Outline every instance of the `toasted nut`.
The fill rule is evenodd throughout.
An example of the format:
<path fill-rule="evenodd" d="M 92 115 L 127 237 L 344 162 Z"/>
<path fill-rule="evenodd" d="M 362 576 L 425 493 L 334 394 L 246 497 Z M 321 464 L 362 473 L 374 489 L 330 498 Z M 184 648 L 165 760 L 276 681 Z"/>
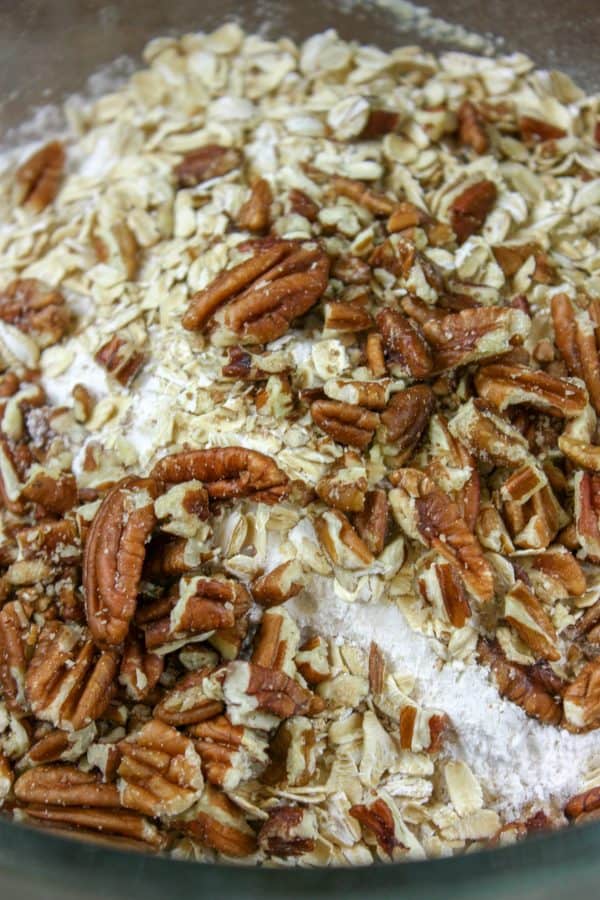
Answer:
<path fill-rule="evenodd" d="M 40 213 L 52 202 L 57 195 L 65 163 L 65 152 L 63 144 L 58 141 L 51 141 L 33 154 L 18 168 L 15 175 L 17 187 L 17 202 L 35 213 Z"/>
<path fill-rule="evenodd" d="M 413 204 L 405 201 L 400 203 L 394 210 L 387 222 L 387 230 L 390 234 L 401 231 L 408 228 L 424 225 L 431 220 L 430 216 Z"/>
<path fill-rule="evenodd" d="M 350 808 L 349 813 L 360 822 L 363 827 L 374 835 L 382 859 L 398 859 L 406 855 L 410 851 L 421 856 L 423 852 L 417 841 L 404 823 L 392 798 L 382 794 L 370 803 L 366 804 L 356 804 Z"/>
<path fill-rule="evenodd" d="M 381 415 L 381 423 L 383 427 L 380 431 L 382 441 L 393 449 L 395 463 L 400 466 L 410 458 L 428 424 L 435 407 L 435 398 L 432 390 L 427 385 L 415 385 L 393 395 L 388 405 Z"/>
<path fill-rule="evenodd" d="M 471 101 L 464 100 L 458 110 L 459 134 L 459 139 L 462 144 L 469 146 L 479 155 L 486 153 L 489 147 L 489 141 L 485 125 L 485 120 L 477 108 Z"/>
<path fill-rule="evenodd" d="M 358 534 L 373 555 L 377 556 L 383 552 L 388 525 L 389 513 L 389 506 L 386 493 L 383 489 L 376 489 L 366 494 L 364 508 L 354 516 L 354 524 Z"/>
<path fill-rule="evenodd" d="M 259 177 L 253 185 L 248 199 L 241 208 L 236 219 L 237 227 L 256 233 L 260 233 L 268 230 L 271 218 L 270 209 L 273 199 L 272 191 L 267 180 Z"/>
<path fill-rule="evenodd" d="M 223 692 L 229 716 L 233 724 L 248 724 L 255 727 L 272 727 L 276 718 L 283 719 L 298 715 L 314 715 L 323 710 L 324 702 L 283 672 L 238 660 L 228 665 L 223 686 Z"/>
<path fill-rule="evenodd" d="M 279 806 L 272 810 L 267 821 L 262 825 L 258 837 L 259 846 L 267 852 L 277 857 L 301 856 L 314 850 L 318 836 L 316 815 L 312 810 L 289 806 Z"/>
<path fill-rule="evenodd" d="M 211 785 L 207 785 L 198 803 L 179 821 L 178 825 L 195 840 L 227 857 L 240 858 L 251 855 L 256 849 L 256 835 L 247 822 L 242 812 L 223 792 Z"/>
<path fill-rule="evenodd" d="M 418 326 L 413 324 L 400 313 L 387 307 L 378 312 L 376 318 L 377 326 L 382 335 L 386 360 L 393 374 L 407 374 L 416 378 L 426 377 L 432 371 L 432 363 L 430 350 Z"/>
<path fill-rule="evenodd" d="M 563 695 L 564 716 L 567 724 L 576 729 L 582 729 L 597 728 L 600 724 L 600 661 L 594 661 L 587 664 L 572 683 L 568 686 Z"/>
<path fill-rule="evenodd" d="M 373 555 L 365 542 L 353 527 L 345 515 L 337 510 L 329 510 L 314 521 L 315 529 L 323 547 L 334 564 L 351 570 L 370 565 L 374 559 Z"/>
<path fill-rule="evenodd" d="M 588 813 L 598 810 L 600 807 L 600 787 L 595 787 L 574 796 L 569 799 L 564 808 L 564 812 L 568 819 L 577 821 L 582 816 Z"/>
<path fill-rule="evenodd" d="M 187 811 L 201 795 L 204 784 L 201 768 L 201 761 L 195 750 L 192 740 L 158 719 L 152 719 L 138 731 L 121 741 L 118 746 L 121 753 L 121 761 L 118 768 L 119 779 L 117 783 L 121 804 L 127 808 L 148 815 L 153 818 L 173 816 Z"/>
<path fill-rule="evenodd" d="M 335 301 L 328 301 L 324 306 L 324 334 L 353 334 L 365 331 L 372 327 L 372 320 L 367 310 L 355 303 Z"/>
<path fill-rule="evenodd" d="M 295 622 L 284 609 L 274 609 L 265 611 L 263 616 L 252 653 L 251 662 L 256 665 L 284 672 L 293 677 L 295 673 L 294 657 L 298 649 L 300 634 Z"/>
<path fill-rule="evenodd" d="M 42 471 L 38 471 L 29 478 L 22 492 L 23 499 L 29 502 L 37 504 L 44 509 L 47 514 L 63 514 L 74 508 L 77 501 L 77 484 L 74 476 L 70 474 L 65 474 L 55 478 Z"/>
<path fill-rule="evenodd" d="M 478 394 L 502 412 L 510 405 L 524 403 L 551 414 L 569 418 L 578 416 L 584 411 L 587 404 L 586 392 L 578 385 L 566 379 L 557 378 L 540 371 L 534 371 L 526 366 L 495 364 L 481 368 L 474 379 Z"/>
<path fill-rule="evenodd" d="M 145 479 L 126 477 L 107 494 L 95 517 L 87 537 L 85 548 L 83 581 L 85 596 L 87 621 L 95 641 L 101 646 L 119 644 L 124 640 L 135 611 L 138 589 L 145 553 L 145 544 L 156 522 L 153 502 L 158 492 L 158 483 L 152 478 Z"/>
<path fill-rule="evenodd" d="M 518 705 L 530 716 L 548 724 L 556 725 L 560 722 L 562 715 L 561 705 L 547 690 L 533 680 L 525 667 L 509 661 L 504 655 L 498 644 L 481 638 L 478 643 L 478 650 L 479 658 L 482 663 L 491 666 L 500 694 Z"/>
<path fill-rule="evenodd" d="M 130 341 L 115 334 L 110 340 L 99 349 L 95 356 L 96 361 L 106 368 L 107 372 L 111 375 L 123 386 L 129 385 L 135 378 L 139 372 L 145 360 L 144 354 L 135 348 Z"/>
<path fill-rule="evenodd" d="M 126 641 L 120 666 L 119 681 L 125 688 L 128 696 L 137 702 L 142 702 L 151 694 L 163 672 L 164 666 L 164 659 L 158 655 L 145 652 L 140 638 L 131 634 Z"/>
<path fill-rule="evenodd" d="M 309 221 L 313 222 L 317 219 L 319 208 L 317 204 L 305 193 L 298 189 L 294 188 L 289 193 L 290 211 L 304 217 Z"/>
<path fill-rule="evenodd" d="M 349 198 L 358 205 L 363 207 L 376 216 L 390 216 L 396 204 L 393 199 L 382 193 L 374 190 L 360 181 L 337 175 L 330 176 L 322 174 L 321 180 L 326 180 L 330 186 L 333 193 L 337 196 L 343 196 Z"/>
<path fill-rule="evenodd" d="M 470 604 L 455 571 L 451 565 L 444 563 L 437 563 L 426 568 L 418 578 L 417 582 L 420 592 L 424 599 L 434 607 L 442 618 L 446 617 L 453 627 L 462 628 L 471 615 Z"/>
<path fill-rule="evenodd" d="M 600 475 L 578 472 L 574 480 L 575 502 L 575 516 L 576 534 L 578 541 L 581 546 L 583 558 L 587 558 L 594 562 L 600 562 L 600 530 L 599 526 L 600 506 Z"/>
<path fill-rule="evenodd" d="M 332 468 L 330 473 L 320 479 L 316 487 L 317 494 L 328 505 L 344 512 L 359 512 L 363 509 L 368 485 L 366 475 L 366 470 L 359 456 L 352 451 L 347 451 L 343 456 Z"/>
<path fill-rule="evenodd" d="M 23 803 L 46 804 L 71 807 L 113 808 L 118 809 L 120 805 L 119 792 L 115 785 L 101 783 L 94 774 L 84 772 L 74 766 L 41 765 L 24 773 L 16 780 L 14 787 L 16 798 Z"/>
<path fill-rule="evenodd" d="M 197 671 L 189 673 L 181 678 L 169 692 L 168 690 L 154 710 L 154 717 L 168 724 L 178 727 L 185 725 L 191 725 L 211 719 L 223 712 L 223 705 L 221 701 L 217 700 L 205 693 L 205 680 L 214 670 L 207 668 L 203 668 Z"/>
<path fill-rule="evenodd" d="M 533 144 L 549 140 L 557 140 L 566 136 L 566 132 L 561 128 L 555 126 L 543 120 L 529 116 L 521 116 L 518 121 L 518 125 L 522 140 L 528 144 Z"/>
<path fill-rule="evenodd" d="M 215 144 L 209 144 L 189 152 L 175 168 L 174 171 L 179 187 L 192 187 L 200 183 L 226 174 L 242 164 L 242 156 L 240 152 L 232 148 L 223 147 Z"/>
<path fill-rule="evenodd" d="M 576 466 L 594 472 L 600 472 L 600 446 L 595 446 L 591 444 L 571 437 L 565 434 L 558 437 L 558 446 L 562 453 Z"/>
<path fill-rule="evenodd" d="M 371 277 L 371 268 L 366 262 L 355 256 L 343 256 L 337 258 L 333 265 L 331 275 L 335 278 L 347 284 L 354 284 L 358 285 L 369 284 Z"/>
<path fill-rule="evenodd" d="M 59 341 L 67 331 L 69 323 L 69 314 L 63 295 L 57 290 L 36 279 L 18 279 L 11 282 L 0 293 L 0 319 L 14 326 L 34 339 L 37 345 L 42 348 L 52 345 Z"/>
<path fill-rule="evenodd" d="M 600 362 L 595 331 L 596 326 L 588 311 L 575 309 L 572 302 L 566 294 L 555 294 L 551 301 L 551 310 L 556 344 L 566 364 L 570 375 L 583 379 L 589 393 L 591 402 L 596 412 L 600 412 Z"/>
<path fill-rule="evenodd" d="M 496 307 L 465 309 L 464 311 L 447 315 L 440 319 L 431 319 L 422 326 L 425 338 L 431 346 L 435 371 L 440 371 L 502 354 L 510 350 L 514 339 L 525 339 L 529 331 L 530 319 L 526 314 L 519 310 Z"/>
<path fill-rule="evenodd" d="M 268 762 L 267 747 L 267 739 L 264 733 L 242 726 L 233 726 L 225 715 L 192 726 L 188 731 L 194 740 L 195 747 L 202 760 L 203 772 L 207 781 L 228 791 L 234 790 L 242 782 L 260 776 Z"/>
<path fill-rule="evenodd" d="M 187 481 L 196 480 L 204 483 L 210 498 L 216 500 L 244 497 L 251 497 L 258 502 L 276 503 L 286 495 L 288 479 L 271 458 L 259 452 L 239 447 L 229 447 L 204 450 L 186 451 L 169 455 L 160 460 L 152 470 L 153 477 L 170 484 L 179 484 Z"/>
<path fill-rule="evenodd" d="M 468 187 L 454 199 L 450 207 L 451 223 L 459 243 L 463 243 L 472 235 L 480 231 L 488 215 L 495 204 L 497 195 L 497 188 L 493 181 L 483 180 Z"/>
<path fill-rule="evenodd" d="M 250 587 L 253 598 L 264 607 L 269 608 L 285 602 L 292 597 L 297 595 L 303 589 L 303 575 L 302 568 L 299 562 L 294 559 L 281 564 L 269 572 L 255 579 Z"/>
<path fill-rule="evenodd" d="M 551 620 L 536 595 L 521 581 L 517 581 L 515 585 L 508 591 L 505 597 L 504 616 L 506 620 L 515 630 L 536 656 L 555 661 L 559 660 L 561 655 L 557 648 L 557 635 Z"/>
<path fill-rule="evenodd" d="M 353 405 L 359 405 L 374 410 L 380 410 L 384 409 L 389 399 L 389 393 L 390 385 L 389 381 L 384 382 L 378 381 L 354 381 L 330 379 L 325 383 L 324 388 L 325 395 L 329 398 Z"/>
<path fill-rule="evenodd" d="M 39 719 L 50 722 L 57 727 L 69 730 L 78 730 L 102 716 L 114 692 L 114 681 L 118 668 L 118 657 L 113 650 L 98 652 L 84 630 L 78 626 L 53 621 L 44 626 L 28 669 L 25 682 L 27 698 L 33 711 Z"/>
<path fill-rule="evenodd" d="M 304 643 L 296 656 L 296 665 L 299 672 L 309 685 L 317 685 L 329 677 L 330 671 L 327 648 L 325 641 L 320 636 L 314 636 Z"/>
<path fill-rule="evenodd" d="M 365 449 L 373 439 L 379 420 L 377 414 L 360 406 L 333 400 L 317 400 L 311 406 L 311 415 L 314 422 L 334 440 L 345 445 Z"/>

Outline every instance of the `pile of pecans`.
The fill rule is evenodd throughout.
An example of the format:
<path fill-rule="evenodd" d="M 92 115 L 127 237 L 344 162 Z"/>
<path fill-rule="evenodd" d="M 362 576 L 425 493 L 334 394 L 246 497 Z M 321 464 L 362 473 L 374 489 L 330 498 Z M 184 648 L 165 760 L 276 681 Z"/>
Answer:
<path fill-rule="evenodd" d="M 118 92 L 70 115 L 81 134 L 72 147 L 53 139 L 3 177 L 9 236 L 0 238 L 0 498 L 0 804 L 17 819 L 200 859 L 227 858 L 318 865 L 441 855 L 517 840 L 533 830 L 598 816 L 600 790 L 595 782 L 561 808 L 527 809 L 518 821 L 503 821 L 486 787 L 448 750 L 454 722 L 415 701 L 412 678 L 391 670 L 376 642 L 364 649 L 300 630 L 288 602 L 314 594 L 318 577 L 349 601 L 398 604 L 412 627 L 439 643 L 441 658 L 487 667 L 501 695 L 547 727 L 581 734 L 600 728 L 600 281 L 600 163 L 597 100 L 585 97 L 564 75 L 537 73 L 518 55 L 499 62 L 449 53 L 439 61 L 410 48 L 390 54 L 346 44 L 329 31 L 300 48 L 285 40 L 270 44 L 227 25 L 216 33 L 152 43 L 148 67 Z M 153 420 L 153 444 L 145 459 L 125 437 L 135 427 L 144 380 L 151 375 L 176 385 L 167 424 Z M 49 403 L 47 389 L 72 365 L 79 341 L 106 376 L 107 394 L 99 399 L 93 383 L 75 383 L 68 406 Z M 98 181 L 68 170 L 101 140 L 119 142 L 125 133 L 127 156 Z M 73 294 L 93 297 L 90 319 L 75 316 Z"/>

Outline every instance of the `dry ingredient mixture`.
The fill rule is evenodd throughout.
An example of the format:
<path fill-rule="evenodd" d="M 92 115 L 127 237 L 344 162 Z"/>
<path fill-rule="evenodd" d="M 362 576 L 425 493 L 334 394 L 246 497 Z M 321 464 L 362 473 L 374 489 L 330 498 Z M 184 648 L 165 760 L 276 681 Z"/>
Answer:
<path fill-rule="evenodd" d="M 145 51 L 146 68 L 100 99 L 66 103 L 70 132 L 5 155 L 0 176 L 0 804 L 18 820 L 199 859 L 234 858 L 254 863 L 316 865 L 437 856 L 519 840 L 529 832 L 596 817 L 600 805 L 600 458 L 600 135 L 598 98 L 586 96 L 565 74 L 539 71 L 520 53 L 495 59 L 403 47 L 390 53 L 344 41 L 330 30 L 296 46 L 291 40 L 266 41 L 229 24 L 212 34 L 154 40 Z"/>

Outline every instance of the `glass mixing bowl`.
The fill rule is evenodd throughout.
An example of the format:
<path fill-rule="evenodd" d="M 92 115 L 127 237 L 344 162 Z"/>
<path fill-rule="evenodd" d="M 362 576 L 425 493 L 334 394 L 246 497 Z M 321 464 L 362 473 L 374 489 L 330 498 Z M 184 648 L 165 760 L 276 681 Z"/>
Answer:
<path fill-rule="evenodd" d="M 24 900 L 88 900 L 97 899 L 157 900 L 177 894 L 184 897 L 236 898 L 358 897 L 445 898 L 557 900 L 569 894 L 582 898 L 597 896 L 600 873 L 600 824 L 531 838 L 516 846 L 449 859 L 350 869 L 263 869 L 181 862 L 67 838 L 0 819 L 0 897 Z M 154 36 L 213 28 L 234 17 L 247 28 L 272 36 L 285 34 L 299 40 L 328 27 L 335 27 L 344 38 L 362 40 L 390 50 L 394 45 L 419 43 L 431 49 L 452 47 L 452 41 L 425 39 L 419 28 L 419 14 L 408 18 L 399 14 L 408 6 L 400 0 L 301 0 L 219 0 L 219 4 L 195 0 L 122 0 L 117 5 L 95 0 L 0 0 L 0 57 L 2 72 L 0 99 L 0 143 L 18 140 L 15 128 L 41 104 L 53 103 L 82 88 L 89 74 L 122 55 L 138 58 L 146 41 Z M 600 70 L 595 63 L 600 36 L 600 5 L 597 0 L 576 0 L 568 5 L 560 0 L 509 0 L 484 4 L 474 0 L 428 0 L 431 13 L 478 33 L 498 38 L 501 51 L 523 50 L 540 65 L 564 70 L 589 91 L 600 89 Z"/>

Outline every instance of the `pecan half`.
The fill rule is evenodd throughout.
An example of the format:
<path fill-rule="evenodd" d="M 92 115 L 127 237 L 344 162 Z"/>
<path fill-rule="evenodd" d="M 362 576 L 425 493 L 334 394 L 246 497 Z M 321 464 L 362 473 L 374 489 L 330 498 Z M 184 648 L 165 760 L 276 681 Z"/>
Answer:
<path fill-rule="evenodd" d="M 496 185 L 491 180 L 482 180 L 468 187 L 452 201 L 450 208 L 450 215 L 452 227 L 460 244 L 464 243 L 470 236 L 480 231 L 493 207 L 496 201 L 497 191 Z"/>
<path fill-rule="evenodd" d="M 566 365 L 570 375 L 583 379 L 589 392 L 591 402 L 596 412 L 600 414 L 600 361 L 596 336 L 596 324 L 587 310 L 576 309 L 567 294 L 555 294 L 551 301 L 551 311 L 556 344 Z"/>
<path fill-rule="evenodd" d="M 270 209 L 274 198 L 268 181 L 263 178 L 259 178 L 254 183 L 249 197 L 240 209 L 236 218 L 237 227 L 256 233 L 260 233 L 268 230 L 271 218 Z"/>
<path fill-rule="evenodd" d="M 33 338 L 42 349 L 56 343 L 65 335 L 69 325 L 69 315 L 62 292 L 48 286 L 36 279 L 16 279 L 0 292 L 0 319 L 16 327 Z"/>
<path fill-rule="evenodd" d="M 558 725 L 562 717 L 561 705 L 550 693 L 531 677 L 526 667 L 509 661 L 505 656 L 497 642 L 492 642 L 482 638 L 478 643 L 478 653 L 480 661 L 491 668 L 500 694 L 521 707 L 530 717 L 538 719 L 547 724 Z"/>
<path fill-rule="evenodd" d="M 390 492 L 389 498 L 396 520 L 408 534 L 435 550 L 455 567 L 456 571 L 468 590 L 481 602 L 488 602 L 493 598 L 494 590 L 492 571 L 484 555 L 478 540 L 462 518 L 458 505 L 424 473 L 414 469 L 401 469 L 395 475 L 396 488 Z"/>
<path fill-rule="evenodd" d="M 492 364 L 480 369 L 475 377 L 475 385 L 480 396 L 501 411 L 514 404 L 525 404 L 553 415 L 568 418 L 578 416 L 584 411 L 587 404 L 587 395 L 585 390 L 567 379 L 552 376 L 540 370 L 535 370 L 523 365 Z"/>
<path fill-rule="evenodd" d="M 393 374 L 399 376 L 407 374 L 415 378 L 424 378 L 429 375 L 433 367 L 430 349 L 418 326 L 398 312 L 389 308 L 385 308 L 377 312 L 376 319 L 377 326 L 382 336 L 386 361 Z"/>
<path fill-rule="evenodd" d="M 152 719 L 137 732 L 119 742 L 118 747 L 121 753 L 121 761 L 117 770 L 120 801 L 123 806 L 154 818 L 177 815 L 187 811 L 201 795 L 204 784 L 201 767 L 201 761 L 195 750 L 192 740 L 158 719 Z"/>
<path fill-rule="evenodd" d="M 585 729 L 596 728 L 600 726 L 600 661 L 596 660 L 587 664 L 575 679 L 567 688 L 563 695 L 564 718 L 567 724 L 576 729 Z"/>
<path fill-rule="evenodd" d="M 114 693 L 114 683 L 118 668 L 118 656 L 113 650 L 99 652 L 85 630 L 76 625 L 64 623 L 54 620 L 45 625 L 37 642 L 34 654 L 26 674 L 25 689 L 31 708 L 38 718 L 66 730 L 78 730 L 102 716 Z"/>
<path fill-rule="evenodd" d="M 278 857 L 299 856 L 314 850 L 318 836 L 317 822 L 315 813 L 309 809 L 291 806 L 280 806 L 270 811 L 268 820 L 263 824 L 258 835 L 258 843 L 261 848 L 268 853 Z"/>
<path fill-rule="evenodd" d="M 273 459 L 259 452 L 239 447 L 229 447 L 203 450 L 185 451 L 164 457 L 153 467 L 152 477 L 170 484 L 177 484 L 193 480 L 201 481 L 205 486 L 210 498 L 214 500 L 224 500 L 234 498 L 249 497 L 258 502 L 275 503 L 285 497 L 288 489 L 288 478 L 278 467 Z"/>
<path fill-rule="evenodd" d="M 174 172 L 179 187 L 192 187 L 200 183 L 226 174 L 241 165 L 243 158 L 241 153 L 236 149 L 215 144 L 210 144 L 193 150 L 186 154 L 181 162 L 175 167 Z"/>
<path fill-rule="evenodd" d="M 489 147 L 489 140 L 485 124 L 485 120 L 475 105 L 470 101 L 466 100 L 461 103 L 457 113 L 458 121 L 458 133 L 460 142 L 465 145 L 470 146 L 479 155 L 486 153 Z"/>
<path fill-rule="evenodd" d="M 14 785 L 15 796 L 22 803 L 46 804 L 64 806 L 104 808 L 119 808 L 120 804 L 118 788 L 114 785 L 103 783 L 92 773 L 86 773 L 74 766 L 41 765 L 26 772 L 19 776 Z"/>
<path fill-rule="evenodd" d="M 316 245 L 301 245 L 294 241 L 268 240 L 256 256 L 222 273 L 206 288 L 194 296 L 183 319 L 184 328 L 200 331 L 217 312 L 220 323 L 242 343 L 268 343 L 283 335 L 288 329 L 293 320 L 306 313 L 319 299 L 327 287 L 329 270 L 329 257 Z"/>
<path fill-rule="evenodd" d="M 158 493 L 158 482 L 153 478 L 126 477 L 110 490 L 96 514 L 86 539 L 83 576 L 87 621 L 95 641 L 102 646 L 120 644 L 125 638 L 135 611 L 139 584 L 145 553 L 145 545 L 156 522 L 153 502 Z"/>
<path fill-rule="evenodd" d="M 428 424 L 435 407 L 435 396 L 431 388 L 425 385 L 414 385 L 394 394 L 386 408 L 381 414 L 381 421 L 380 438 L 384 444 L 390 445 L 394 452 L 394 463 L 400 466 L 410 458 Z"/>
<path fill-rule="evenodd" d="M 40 213 L 52 202 L 57 195 L 65 163 L 65 152 L 63 144 L 59 141 L 51 141 L 38 150 L 23 163 L 17 170 L 15 176 L 17 188 L 17 202 L 35 213 Z"/>
<path fill-rule="evenodd" d="M 96 362 L 103 366 L 116 381 L 123 386 L 129 385 L 133 381 L 143 365 L 145 358 L 144 353 L 135 348 L 133 344 L 126 338 L 116 334 L 99 349 L 95 356 Z"/>
<path fill-rule="evenodd" d="M 336 442 L 346 445 L 364 449 L 371 443 L 379 422 L 379 416 L 375 413 L 360 406 L 334 400 L 318 400 L 311 404 L 311 416 L 316 425 L 329 435 Z"/>
<path fill-rule="evenodd" d="M 423 324 L 423 334 L 432 349 L 433 365 L 436 371 L 440 371 L 506 353 L 511 349 L 513 340 L 522 340 L 527 336 L 530 325 L 530 318 L 520 310 L 497 307 L 480 307 L 449 314 L 439 319 L 431 319 Z"/>

